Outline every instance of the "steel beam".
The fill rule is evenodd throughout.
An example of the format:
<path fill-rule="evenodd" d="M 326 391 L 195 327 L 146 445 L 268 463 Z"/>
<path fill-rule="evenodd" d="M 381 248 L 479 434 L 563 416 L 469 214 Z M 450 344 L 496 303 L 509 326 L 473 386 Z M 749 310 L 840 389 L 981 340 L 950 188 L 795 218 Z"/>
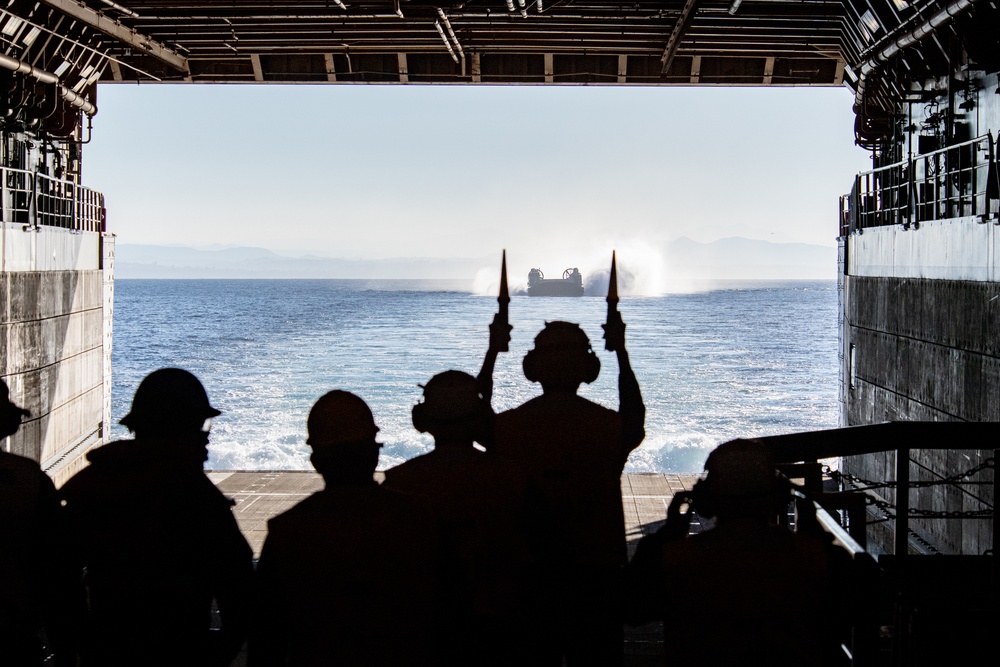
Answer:
<path fill-rule="evenodd" d="M 112 37 L 157 59 L 182 72 L 189 74 L 187 58 L 164 45 L 127 27 L 120 23 L 73 0 L 41 0 L 46 4 L 94 29 Z"/>
<path fill-rule="evenodd" d="M 681 41 L 695 14 L 700 0 L 687 0 L 678 20 L 673 29 L 661 58 L 661 74 L 665 74 L 668 72 Z"/>

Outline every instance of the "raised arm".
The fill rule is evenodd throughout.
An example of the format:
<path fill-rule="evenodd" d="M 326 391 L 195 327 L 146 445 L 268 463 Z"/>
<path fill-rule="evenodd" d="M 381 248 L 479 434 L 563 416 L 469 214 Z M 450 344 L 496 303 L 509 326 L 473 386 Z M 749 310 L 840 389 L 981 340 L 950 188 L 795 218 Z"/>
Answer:
<path fill-rule="evenodd" d="M 625 342 L 625 324 L 616 310 L 614 316 L 609 316 L 609 321 L 604 326 L 607 348 L 616 352 L 619 368 L 619 412 L 621 417 L 623 434 L 622 442 L 623 448 L 622 455 L 623 463 L 630 453 L 641 443 L 645 436 L 644 424 L 646 411 L 637 379 L 631 365 Z"/>
<path fill-rule="evenodd" d="M 490 325 L 489 330 L 489 346 L 484 359 L 482 367 L 477 378 L 480 392 L 488 405 L 491 401 L 493 390 L 493 376 L 496 360 L 499 352 L 508 350 L 508 346 L 510 339 L 510 333 L 513 327 L 507 323 L 505 316 L 501 322 L 501 314 L 498 313 Z"/>
<path fill-rule="evenodd" d="M 616 256 L 613 251 L 607 298 L 607 321 L 602 327 L 605 331 L 605 350 L 616 352 L 619 368 L 619 411 L 622 421 L 622 465 L 626 461 L 629 454 L 641 443 L 645 436 L 644 426 L 645 410 L 637 380 L 631 366 L 625 343 L 625 326 L 617 307 L 619 302 L 616 261 Z"/>

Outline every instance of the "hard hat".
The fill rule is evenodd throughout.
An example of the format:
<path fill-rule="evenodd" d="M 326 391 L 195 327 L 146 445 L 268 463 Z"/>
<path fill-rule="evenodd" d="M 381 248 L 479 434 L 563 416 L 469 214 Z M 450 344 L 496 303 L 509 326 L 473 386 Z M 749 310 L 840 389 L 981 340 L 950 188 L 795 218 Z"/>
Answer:
<path fill-rule="evenodd" d="M 205 389 L 199 380 L 190 372 L 177 368 L 164 368 L 153 372 L 143 379 L 134 395 L 130 412 L 120 420 L 121 424 L 134 431 L 136 427 L 151 426 L 170 426 L 178 421 L 196 423 L 200 429 L 203 420 L 218 416 L 222 413 L 210 405 Z"/>
<path fill-rule="evenodd" d="M 375 424 L 373 415 L 367 404 L 359 397 L 349 392 L 341 390 L 334 390 L 322 396 L 312 407 L 307 420 L 308 438 L 306 442 L 312 446 L 334 445 L 372 441 L 379 430 Z"/>

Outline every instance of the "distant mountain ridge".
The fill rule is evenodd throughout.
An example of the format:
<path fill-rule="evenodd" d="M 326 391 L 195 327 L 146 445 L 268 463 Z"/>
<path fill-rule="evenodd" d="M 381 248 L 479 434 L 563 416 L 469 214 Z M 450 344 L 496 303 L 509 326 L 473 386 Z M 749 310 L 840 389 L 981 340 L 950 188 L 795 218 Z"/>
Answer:
<path fill-rule="evenodd" d="M 496 257 L 462 258 L 423 258 L 355 259 L 319 257 L 314 255 L 288 256 L 263 248 L 238 246 L 201 248 L 185 246 L 168 246 L 119 243 L 116 247 L 115 273 L 118 278 L 191 278 L 248 279 L 252 278 L 351 279 L 472 279 L 480 269 L 496 265 Z M 836 274 L 836 248 L 802 243 L 779 243 L 735 237 L 704 243 L 682 237 L 658 245 L 665 272 L 672 279 L 833 279 Z"/>
<path fill-rule="evenodd" d="M 725 238 L 709 243 L 700 243 L 684 236 L 663 245 L 667 273 L 671 276 L 701 279 L 835 279 L 837 267 L 837 249 L 833 247 L 801 243 L 780 243 L 736 237 Z"/>
<path fill-rule="evenodd" d="M 255 278 L 344 279 L 469 278 L 490 261 L 483 258 L 467 258 L 449 259 L 427 258 L 359 259 L 327 258 L 310 255 L 291 257 L 264 248 L 246 247 L 205 248 L 128 244 L 116 244 L 115 275 L 120 278 L 193 278 L 248 279 Z"/>

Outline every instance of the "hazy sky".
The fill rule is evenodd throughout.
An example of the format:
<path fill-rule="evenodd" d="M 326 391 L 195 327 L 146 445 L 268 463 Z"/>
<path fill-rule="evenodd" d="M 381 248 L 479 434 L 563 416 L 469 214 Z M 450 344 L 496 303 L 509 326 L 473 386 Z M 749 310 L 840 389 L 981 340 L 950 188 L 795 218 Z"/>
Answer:
<path fill-rule="evenodd" d="M 107 195 L 109 228 L 122 243 L 259 246 L 285 253 L 357 258 L 496 256 L 502 247 L 527 262 L 555 266 L 583 264 L 564 259 L 605 252 L 611 246 L 640 248 L 684 235 L 702 241 L 731 236 L 834 245 L 838 195 L 849 190 L 853 173 L 870 168 L 868 155 L 853 145 L 852 95 L 844 88 L 820 89 L 562 87 L 101 85 L 92 142 L 84 148 L 84 181 Z"/>

